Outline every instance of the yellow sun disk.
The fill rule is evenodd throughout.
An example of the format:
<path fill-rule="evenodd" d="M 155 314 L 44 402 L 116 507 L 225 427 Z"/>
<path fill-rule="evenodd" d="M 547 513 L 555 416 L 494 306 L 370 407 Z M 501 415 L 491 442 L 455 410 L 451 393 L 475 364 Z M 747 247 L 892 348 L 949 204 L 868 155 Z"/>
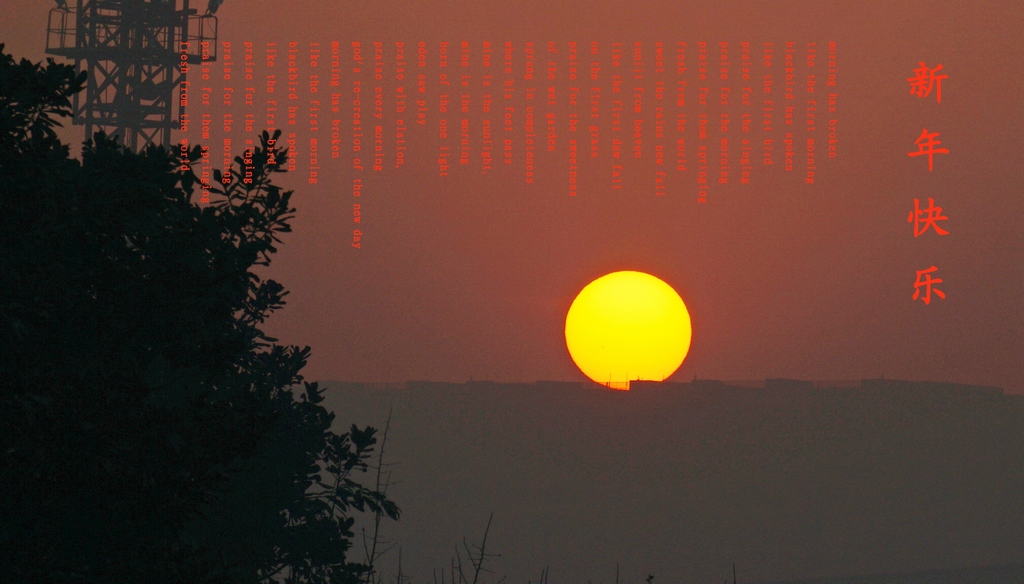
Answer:
<path fill-rule="evenodd" d="M 571 357 L 583 373 L 596 382 L 622 382 L 638 379 L 661 380 L 671 375 L 680 366 L 688 351 L 692 333 L 688 311 L 678 294 L 666 283 L 653 276 L 639 272 L 625 271 L 609 274 L 592 282 L 581 291 L 571 306 L 566 318 L 566 343 Z"/>

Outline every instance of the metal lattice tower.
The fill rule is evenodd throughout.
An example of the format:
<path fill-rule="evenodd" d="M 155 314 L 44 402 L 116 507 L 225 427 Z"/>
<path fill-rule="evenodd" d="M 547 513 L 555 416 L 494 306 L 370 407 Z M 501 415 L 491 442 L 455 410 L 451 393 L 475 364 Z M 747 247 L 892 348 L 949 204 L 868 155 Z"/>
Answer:
<path fill-rule="evenodd" d="M 78 0 L 75 8 L 53 8 L 49 15 L 46 53 L 74 60 L 77 71 L 87 71 L 86 89 L 73 97 L 73 124 L 84 125 L 87 139 L 101 129 L 109 135 L 120 137 L 123 144 L 137 153 L 151 144 L 170 147 L 171 130 L 179 127 L 180 116 L 185 112 L 184 100 L 174 98 L 190 66 L 216 60 L 217 40 L 217 21 L 214 15 L 198 15 L 196 9 L 189 8 L 189 0 Z"/>

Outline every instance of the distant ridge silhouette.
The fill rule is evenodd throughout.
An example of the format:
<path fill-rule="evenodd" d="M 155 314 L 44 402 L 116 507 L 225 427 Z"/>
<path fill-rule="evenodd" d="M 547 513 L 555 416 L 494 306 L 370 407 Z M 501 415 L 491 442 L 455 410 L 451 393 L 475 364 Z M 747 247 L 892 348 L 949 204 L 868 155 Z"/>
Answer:
<path fill-rule="evenodd" d="M 931 570 L 892 574 L 878 574 L 859 576 L 764 582 L 757 582 L 751 584 L 1016 584 L 1024 581 L 1024 564 L 944 570 Z"/>

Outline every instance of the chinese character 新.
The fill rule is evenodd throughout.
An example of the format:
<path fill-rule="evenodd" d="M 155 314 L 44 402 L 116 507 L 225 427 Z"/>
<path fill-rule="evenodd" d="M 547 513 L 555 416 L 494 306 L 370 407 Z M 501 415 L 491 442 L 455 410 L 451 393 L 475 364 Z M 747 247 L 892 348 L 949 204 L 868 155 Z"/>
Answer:
<path fill-rule="evenodd" d="M 911 87 L 910 95 L 915 95 L 920 98 L 928 96 L 934 86 L 936 90 L 937 103 L 941 103 L 941 80 L 949 77 L 946 75 L 936 75 L 943 67 L 940 63 L 933 69 L 927 67 L 924 62 L 919 62 L 920 68 L 914 70 L 915 76 L 907 79 Z"/>

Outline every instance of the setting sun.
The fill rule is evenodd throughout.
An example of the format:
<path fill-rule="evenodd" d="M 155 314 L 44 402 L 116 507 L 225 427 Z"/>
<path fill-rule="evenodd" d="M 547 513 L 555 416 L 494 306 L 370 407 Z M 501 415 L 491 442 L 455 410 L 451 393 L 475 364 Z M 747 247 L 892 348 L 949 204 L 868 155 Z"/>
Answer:
<path fill-rule="evenodd" d="M 633 271 L 619 271 L 596 279 L 581 290 L 567 313 L 565 330 L 566 344 L 571 357 L 580 370 L 593 381 L 619 389 L 628 389 L 629 380 L 663 380 L 676 371 L 683 361 L 690 347 L 692 331 L 689 313 L 681 298 L 670 285 L 649 274 Z"/>

